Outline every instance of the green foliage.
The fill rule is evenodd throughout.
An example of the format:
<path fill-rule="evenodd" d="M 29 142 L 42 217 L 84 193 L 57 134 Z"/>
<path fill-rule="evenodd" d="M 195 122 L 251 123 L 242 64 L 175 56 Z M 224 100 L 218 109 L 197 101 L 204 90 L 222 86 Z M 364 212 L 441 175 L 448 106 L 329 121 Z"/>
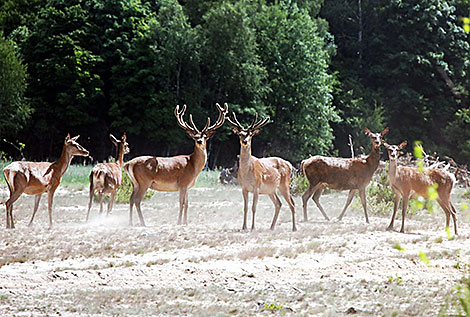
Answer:
<path fill-rule="evenodd" d="M 15 137 L 16 133 L 21 129 L 29 117 L 31 112 L 29 104 L 24 94 L 27 87 L 26 81 L 27 75 L 26 65 L 22 62 L 15 49 L 14 43 L 5 39 L 0 31 L 0 111 L 2 115 L 0 117 L 0 134 L 4 137 Z"/>
<path fill-rule="evenodd" d="M 307 11 L 299 9 L 295 4 L 282 2 L 278 5 L 263 6 L 255 21 L 261 59 L 267 70 L 269 89 L 265 102 L 268 107 L 268 113 L 273 121 L 263 139 L 268 145 L 268 151 L 273 152 L 277 155 L 294 160 L 299 160 L 310 154 L 324 154 L 330 149 L 333 137 L 330 123 L 340 121 L 337 113 L 331 105 L 332 97 L 333 78 L 329 72 L 330 50 L 328 34 L 324 34 L 321 23 L 310 16 Z"/>
<path fill-rule="evenodd" d="M 395 195 L 389 183 L 388 178 L 388 161 L 386 165 L 375 178 L 376 180 L 371 182 L 366 189 L 366 194 L 368 198 L 368 203 L 372 212 L 378 215 L 389 215 L 392 210 L 393 212 L 393 207 L 395 199 Z"/>
<path fill-rule="evenodd" d="M 291 178 L 290 187 L 290 193 L 294 196 L 302 195 L 308 188 L 309 186 L 309 182 L 308 180 L 303 173 L 293 173 Z"/>
<path fill-rule="evenodd" d="M 284 304 L 279 301 L 280 300 L 275 300 L 275 301 L 270 303 L 266 302 L 264 304 L 264 309 L 271 312 L 275 312 L 282 311 L 284 308 Z"/>
<path fill-rule="evenodd" d="M 122 184 L 118 189 L 116 193 L 115 200 L 116 203 L 129 203 L 130 198 L 132 194 L 133 188 L 133 187 L 132 183 L 128 175 L 123 170 L 122 172 Z M 143 198 L 143 200 L 149 199 L 154 195 L 154 191 L 150 190 L 148 190 Z"/>

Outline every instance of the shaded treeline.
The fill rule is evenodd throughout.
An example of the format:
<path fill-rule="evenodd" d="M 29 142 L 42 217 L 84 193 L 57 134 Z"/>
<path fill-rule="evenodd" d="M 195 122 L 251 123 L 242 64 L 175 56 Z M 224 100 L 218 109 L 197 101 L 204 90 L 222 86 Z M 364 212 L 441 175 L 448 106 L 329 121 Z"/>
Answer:
<path fill-rule="evenodd" d="M 143 154 L 172 155 L 191 152 L 194 144 L 177 125 L 173 112 L 176 104 L 186 104 L 197 125 L 202 127 L 208 115 L 216 119 L 215 103 L 227 103 L 243 122 L 251 122 L 255 112 L 270 116 L 273 122 L 265 127 L 253 144 L 254 156 L 277 155 L 296 162 L 312 154 L 336 154 L 348 156 L 347 135 L 353 134 L 356 147 L 368 144 L 362 132 L 365 126 L 376 132 L 389 125 L 391 142 L 423 140 L 425 147 L 464 161 L 470 159 L 470 143 L 468 90 L 470 57 L 469 36 L 463 30 L 457 17 L 468 15 L 469 1 L 419 0 L 406 1 L 364 0 L 231 1 L 165 0 L 6 0 L 0 6 L 0 89 L 0 137 L 10 142 L 26 144 L 24 155 L 30 159 L 55 159 L 67 132 L 82 135 L 80 142 L 96 160 L 102 160 L 114 152 L 107 135 L 127 132 L 132 157 Z M 238 138 L 225 126 L 218 130 L 209 144 L 209 166 L 232 165 L 239 150 Z M 19 151 L 1 140 L 0 149 L 13 158 L 19 158 Z"/>

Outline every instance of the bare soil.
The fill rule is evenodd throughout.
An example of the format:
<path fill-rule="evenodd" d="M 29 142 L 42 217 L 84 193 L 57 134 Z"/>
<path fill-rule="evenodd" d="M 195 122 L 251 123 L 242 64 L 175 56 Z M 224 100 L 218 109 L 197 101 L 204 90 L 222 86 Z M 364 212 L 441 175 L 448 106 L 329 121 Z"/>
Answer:
<path fill-rule="evenodd" d="M 91 222 L 85 223 L 88 192 L 60 189 L 56 195 L 53 215 L 54 227 L 48 231 L 47 200 L 44 196 L 33 227 L 26 227 L 32 212 L 33 197 L 24 195 L 14 206 L 15 230 L 0 229 L 0 316 L 58 315 L 69 316 L 82 315 L 105 316 L 128 315 L 196 315 L 201 316 L 246 315 L 306 315 L 336 316 L 350 314 L 367 315 L 427 316 L 454 312 L 455 307 L 445 308 L 456 295 L 455 288 L 468 273 L 470 254 L 470 229 L 468 212 L 461 212 L 458 217 L 460 235 L 450 240 L 444 229 L 445 217 L 440 209 L 432 213 L 421 211 L 407 219 L 405 234 L 386 231 L 390 215 L 376 215 L 370 210 L 370 224 L 366 224 L 360 203 L 356 203 L 341 222 L 335 220 L 346 200 L 346 191 L 324 195 L 321 200 L 332 220 L 325 221 L 313 202 L 309 203 L 309 222 L 302 222 L 301 197 L 295 197 L 298 231 L 292 232 L 291 215 L 284 200 L 277 228 L 269 231 L 274 207 L 266 195 L 259 199 L 255 231 L 241 231 L 243 202 L 240 187 L 220 186 L 212 188 L 194 188 L 189 191 L 189 225 L 177 226 L 178 194 L 157 192 L 150 200 L 141 203 L 147 227 L 128 226 L 128 204 L 116 205 L 111 216 L 99 216 L 97 203 L 93 206 Z M 452 199 L 458 210 L 464 202 L 454 194 Z M 6 188 L 1 186 L 0 201 L 6 201 Z M 398 218 L 395 225 L 398 231 L 402 222 Z"/>

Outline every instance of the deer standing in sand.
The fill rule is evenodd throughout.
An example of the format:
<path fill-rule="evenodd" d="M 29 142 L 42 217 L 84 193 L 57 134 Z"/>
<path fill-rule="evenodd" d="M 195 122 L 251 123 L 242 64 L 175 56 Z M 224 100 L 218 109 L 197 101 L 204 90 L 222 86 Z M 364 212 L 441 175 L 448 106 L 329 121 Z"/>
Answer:
<path fill-rule="evenodd" d="M 195 141 L 195 147 L 193 153 L 189 155 L 182 155 L 170 157 L 141 156 L 133 159 L 124 164 L 124 169 L 129 176 L 133 185 L 133 191 L 130 200 L 130 225 L 132 225 L 132 210 L 135 205 L 142 226 L 146 226 L 141 211 L 141 202 L 148 188 L 159 191 L 179 191 L 179 211 L 178 224 L 182 224 L 182 216 L 184 211 L 183 223 L 187 225 L 188 194 L 188 190 L 193 187 L 199 174 L 205 166 L 207 159 L 207 140 L 214 134 L 215 130 L 223 125 L 228 108 L 227 104 L 223 107 L 216 103 L 219 114 L 217 122 L 211 126 L 209 117 L 204 128 L 199 132 L 193 121 L 191 114 L 189 118 L 189 124 L 183 120 L 183 118 L 186 108 L 185 104 L 180 112 L 179 106 L 176 106 L 175 113 L 178 125 L 185 130 L 189 137 Z"/>
<path fill-rule="evenodd" d="M 450 199 L 452 189 L 455 182 L 455 178 L 452 174 L 440 169 L 424 169 L 421 171 L 417 168 L 401 166 L 397 166 L 397 159 L 400 154 L 400 150 L 406 146 L 407 142 L 405 141 L 398 145 L 392 145 L 384 144 L 388 151 L 389 157 L 389 171 L 388 169 L 389 182 L 395 195 L 394 209 L 390 224 L 387 230 L 393 230 L 395 217 L 400 199 L 403 196 L 402 207 L 402 224 L 400 232 L 404 234 L 405 217 L 408 206 L 410 195 L 416 194 L 425 198 L 429 197 L 428 189 L 437 183 L 437 201 L 443 210 L 446 216 L 446 228 L 449 228 L 450 218 L 452 214 L 454 225 L 454 231 L 457 235 L 456 211 Z"/>
<path fill-rule="evenodd" d="M 95 192 L 98 191 L 98 195 L 100 204 L 100 208 L 99 213 L 102 214 L 103 204 L 103 194 L 110 193 L 110 199 L 108 203 L 107 216 L 111 212 L 117 190 L 122 185 L 122 168 L 124 155 L 129 153 L 129 147 L 126 141 L 126 136 L 125 132 L 119 141 L 110 133 L 110 138 L 112 142 L 116 147 L 116 162 L 100 163 L 95 166 L 92 170 L 89 177 L 90 184 L 89 195 L 89 202 L 86 220 L 88 221 L 93 198 Z"/>
<path fill-rule="evenodd" d="M 242 188 L 242 192 L 244 200 L 244 216 L 242 230 L 247 230 L 248 192 L 253 193 L 252 214 L 252 225 L 251 230 L 255 229 L 255 216 L 259 193 L 268 195 L 273 202 L 275 207 L 274 217 L 271 226 L 271 230 L 274 229 L 282 204 L 276 192 L 278 188 L 290 207 L 292 214 L 293 231 L 296 231 L 294 202 L 290 194 L 289 186 L 292 169 L 292 165 L 287 161 L 277 157 L 257 158 L 251 155 L 251 147 L 252 137 L 258 134 L 261 128 L 269 123 L 270 117 L 263 118 L 257 123 L 257 112 L 253 121 L 248 128 L 244 128 L 237 120 L 235 113 L 233 113 L 233 120 L 228 117 L 227 121 L 232 127 L 232 131 L 240 137 L 240 153 L 239 158 L 238 181 Z"/>
<path fill-rule="evenodd" d="M 341 221 L 356 192 L 358 191 L 365 214 L 366 223 L 369 223 L 366 201 L 366 187 L 369 183 L 380 162 L 380 147 L 382 143 L 383 136 L 388 132 L 388 128 L 384 129 L 381 133 L 372 133 L 367 127 L 364 131 L 366 135 L 370 137 L 372 141 L 372 147 L 371 152 L 366 158 L 340 158 L 317 156 L 302 161 L 301 168 L 309 183 L 309 187 L 303 195 L 303 205 L 304 221 L 308 221 L 307 212 L 307 205 L 309 198 L 313 196 L 314 201 L 326 220 L 330 220 L 329 219 L 319 201 L 324 188 L 327 186 L 331 189 L 338 190 L 349 190 L 349 193 L 346 204 L 338 218 Z"/>
<path fill-rule="evenodd" d="M 14 202 L 24 193 L 31 195 L 35 195 L 35 199 L 33 213 L 28 226 L 31 226 L 39 205 L 41 196 L 44 192 L 48 192 L 48 201 L 49 227 L 52 228 L 52 207 L 54 194 L 61 181 L 63 175 L 71 163 L 73 156 L 88 156 L 89 152 L 76 142 L 79 136 L 72 138 L 67 134 L 60 159 L 53 163 L 47 162 L 31 162 L 19 161 L 13 162 L 3 169 L 3 173 L 7 183 L 10 192 L 10 196 L 6 203 L 6 228 L 14 228 L 14 222 L 12 214 L 13 206 Z"/>

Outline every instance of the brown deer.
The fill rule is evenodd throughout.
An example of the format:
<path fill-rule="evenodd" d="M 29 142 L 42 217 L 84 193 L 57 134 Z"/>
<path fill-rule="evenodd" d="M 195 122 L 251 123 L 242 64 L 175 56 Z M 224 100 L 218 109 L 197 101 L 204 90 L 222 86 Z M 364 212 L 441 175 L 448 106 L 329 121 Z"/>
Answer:
<path fill-rule="evenodd" d="M 290 194 L 289 186 L 292 169 L 292 165 L 287 161 L 277 157 L 257 158 L 251 155 L 251 147 L 252 137 L 258 134 L 261 128 L 269 123 L 270 117 L 264 118 L 257 122 L 257 112 L 253 121 L 248 128 L 244 128 L 237 119 L 235 113 L 233 113 L 233 120 L 227 117 L 227 121 L 232 127 L 232 131 L 240 137 L 240 153 L 239 158 L 238 181 L 242 188 L 242 192 L 244 200 L 244 216 L 242 230 L 247 230 L 248 192 L 253 193 L 252 214 L 252 225 L 251 230 L 255 229 L 255 220 L 256 208 L 259 194 L 267 194 L 273 202 L 275 207 L 274 217 L 271 226 L 272 231 L 275 227 L 282 204 L 275 190 L 278 189 L 290 207 L 292 215 L 293 231 L 296 231 L 295 214 L 294 202 Z"/>
<path fill-rule="evenodd" d="M 394 209 L 390 224 L 386 230 L 393 230 L 394 225 L 394 221 L 398 207 L 400 197 L 403 197 L 402 208 L 402 224 L 400 232 L 404 233 L 406 211 L 408 207 L 410 195 L 415 194 L 429 199 L 428 188 L 437 183 L 437 201 L 443 210 L 446 216 L 446 228 L 449 228 L 450 216 L 452 215 L 455 233 L 457 236 L 456 211 L 450 199 L 452 189 L 455 182 L 455 178 L 452 174 L 440 169 L 425 169 L 421 171 L 419 169 L 411 167 L 397 166 L 397 159 L 400 154 L 400 150 L 406 146 L 407 142 L 405 141 L 398 145 L 392 145 L 384 144 L 388 151 L 389 157 L 389 167 L 388 174 L 390 184 L 395 195 Z"/>
<path fill-rule="evenodd" d="M 335 158 L 331 157 L 315 156 L 301 162 L 301 168 L 309 183 L 309 187 L 303 195 L 303 207 L 304 221 L 308 221 L 307 212 L 307 205 L 309 198 L 313 195 L 314 201 L 326 220 L 330 220 L 329 219 L 319 201 L 324 188 L 327 186 L 331 189 L 338 190 L 349 190 L 349 193 L 346 204 L 338 218 L 341 221 L 356 192 L 358 191 L 365 214 L 366 223 L 369 223 L 366 201 L 366 194 L 365 190 L 378 166 L 380 161 L 380 147 L 382 143 L 383 136 L 388 132 L 388 128 L 384 129 L 381 133 L 372 133 L 367 127 L 364 131 L 366 135 L 370 137 L 372 141 L 372 147 L 371 152 L 366 158 Z"/>
<path fill-rule="evenodd" d="M 189 137 L 195 141 L 195 147 L 193 153 L 189 155 L 183 155 L 171 157 L 164 157 L 142 156 L 135 158 L 124 164 L 124 169 L 129 176 L 133 185 L 133 190 L 130 200 L 130 214 L 129 221 L 132 226 L 132 213 L 133 205 L 135 205 L 142 226 L 146 226 L 141 211 L 141 202 L 148 188 L 159 191 L 179 191 L 179 213 L 178 224 L 182 223 L 183 209 L 184 211 L 183 223 L 187 225 L 188 194 L 188 190 L 193 187 L 199 174 L 205 166 L 207 159 L 207 152 L 206 150 L 207 140 L 214 134 L 215 130 L 223 125 L 228 108 L 226 103 L 223 109 L 219 104 L 216 104 L 219 114 L 217 122 L 211 126 L 209 117 L 204 128 L 200 132 L 193 122 L 192 115 L 189 116 L 189 124 L 183 120 L 183 118 L 186 108 L 185 104 L 180 112 L 179 106 L 176 106 L 175 113 L 178 125 L 185 130 Z"/>
<path fill-rule="evenodd" d="M 28 226 L 31 226 L 39 205 L 41 196 L 44 192 L 48 193 L 49 228 L 52 228 L 52 207 L 54 194 L 61 181 L 63 175 L 71 163 L 73 156 L 88 156 L 89 152 L 76 142 L 79 136 L 72 138 L 67 134 L 61 155 L 58 161 L 53 163 L 47 162 L 31 162 L 19 161 L 13 162 L 3 169 L 3 173 L 7 183 L 10 192 L 10 196 L 6 203 L 6 225 L 7 229 L 14 228 L 14 222 L 12 214 L 13 206 L 14 202 L 24 193 L 31 195 L 35 195 L 35 199 L 33 213 Z"/>
<path fill-rule="evenodd" d="M 97 164 L 92 170 L 89 177 L 90 185 L 88 210 L 86 220 L 88 221 L 93 198 L 95 192 L 98 191 L 98 195 L 100 203 L 100 208 L 99 213 L 102 214 L 103 204 L 103 194 L 110 193 L 110 201 L 108 202 L 107 215 L 111 212 L 113 205 L 117 189 L 122 185 L 122 168 L 124 155 L 129 153 L 129 147 L 126 141 L 126 135 L 125 132 L 119 141 L 110 133 L 110 138 L 112 142 L 116 147 L 116 162 L 102 163 Z"/>

